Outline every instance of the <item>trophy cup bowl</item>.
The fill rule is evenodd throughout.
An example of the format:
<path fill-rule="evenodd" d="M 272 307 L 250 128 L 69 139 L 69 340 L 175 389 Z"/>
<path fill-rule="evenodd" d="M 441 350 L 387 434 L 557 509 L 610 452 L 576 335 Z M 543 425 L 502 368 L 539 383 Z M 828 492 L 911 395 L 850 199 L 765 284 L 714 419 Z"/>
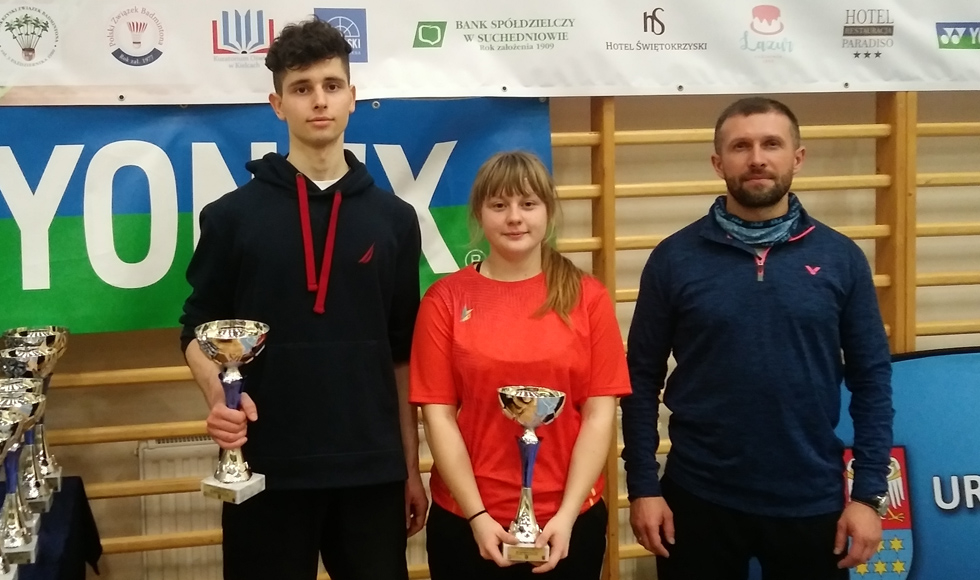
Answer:
<path fill-rule="evenodd" d="M 195 328 L 195 335 L 202 349 L 208 356 L 222 367 L 222 381 L 226 382 L 243 380 L 237 368 L 251 361 L 263 350 L 269 328 L 267 324 L 248 320 L 233 319 L 208 322 Z"/>
<path fill-rule="evenodd" d="M 14 378 L 4 377 L 0 379 L 0 393 L 18 393 L 27 392 L 35 394 L 44 394 L 43 389 L 43 380 L 39 378 L 30 378 L 22 377 Z"/>
<path fill-rule="evenodd" d="M 54 366 L 66 350 L 68 331 L 61 327 L 50 326 L 46 327 L 24 327 L 7 330 L 2 337 L 9 348 L 0 351 L 0 362 L 5 376 L 15 378 L 39 378 L 43 380 L 42 394 L 47 395 Z M 60 491 L 62 470 L 48 448 L 45 431 L 43 415 L 27 438 L 33 440 L 38 474 L 47 481 L 48 487 L 55 491 Z"/>
<path fill-rule="evenodd" d="M 211 321 L 195 328 L 196 337 L 202 351 L 222 368 L 218 375 L 225 393 L 225 404 L 232 409 L 238 409 L 240 405 L 243 382 L 239 367 L 251 361 L 263 350 L 269 326 L 260 322 L 237 319 Z M 253 473 L 244 458 L 241 449 L 223 449 L 214 475 L 202 481 L 202 491 L 205 496 L 237 504 L 245 501 L 266 488 L 264 475 Z"/>
<path fill-rule="evenodd" d="M 27 418 L 17 411 L 9 410 L 2 410 L 0 413 L 0 462 L 4 462 L 6 457 L 14 445 L 21 430 L 20 423 Z M 12 564 L 0 547 L 0 579 L 6 580 L 17 577 L 17 566 Z"/>
<path fill-rule="evenodd" d="M 566 395 L 562 392 L 541 387 L 523 386 L 507 386 L 498 389 L 498 397 L 504 414 L 517 422 L 526 429 L 532 430 L 539 426 L 551 423 L 563 410 Z"/>
<path fill-rule="evenodd" d="M 24 446 L 21 442 L 23 436 L 33 425 L 45 407 L 45 396 L 26 392 L 19 393 L 7 393 L 0 397 L 0 411 L 15 413 L 23 417 L 19 422 L 19 428 L 11 442 L 10 447 L 4 458 L 4 468 L 6 479 L 6 492 L 0 517 L 0 521 L 3 549 L 11 563 L 22 564 L 35 563 L 37 556 L 37 534 L 40 516 L 27 509 L 24 499 L 25 483 L 22 479 L 23 473 L 20 468 L 20 459 Z"/>
<path fill-rule="evenodd" d="M 18 346 L 0 350 L 0 362 L 4 376 L 11 378 L 37 378 L 46 379 L 52 372 L 57 361 L 57 350 L 44 346 Z"/>
<path fill-rule="evenodd" d="M 550 546 L 536 547 L 534 543 L 542 531 L 535 518 L 531 488 L 534 466 L 539 444 L 539 440 L 534 431 L 537 427 L 551 423 L 563 410 L 566 396 L 563 392 L 547 388 L 530 386 L 506 386 L 498 389 L 498 397 L 503 413 L 523 427 L 525 432 L 518 438 L 522 469 L 522 486 L 517 513 L 508 530 L 519 540 L 517 545 L 503 544 L 503 557 L 509 560 L 523 562 L 546 562 L 550 554 Z"/>
<path fill-rule="evenodd" d="M 56 358 L 60 358 L 66 350 L 69 332 L 67 328 L 58 326 L 38 326 L 36 327 L 19 327 L 6 330 L 2 335 L 2 339 L 7 348 L 43 346 L 56 351 Z"/>

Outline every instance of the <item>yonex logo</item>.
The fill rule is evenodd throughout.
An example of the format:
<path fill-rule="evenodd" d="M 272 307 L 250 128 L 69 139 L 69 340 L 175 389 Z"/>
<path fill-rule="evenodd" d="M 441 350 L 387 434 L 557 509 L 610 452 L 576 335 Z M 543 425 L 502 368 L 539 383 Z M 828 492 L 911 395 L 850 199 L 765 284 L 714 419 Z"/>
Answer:
<path fill-rule="evenodd" d="M 940 22 L 936 24 L 936 33 L 940 49 L 980 49 L 980 22 Z"/>

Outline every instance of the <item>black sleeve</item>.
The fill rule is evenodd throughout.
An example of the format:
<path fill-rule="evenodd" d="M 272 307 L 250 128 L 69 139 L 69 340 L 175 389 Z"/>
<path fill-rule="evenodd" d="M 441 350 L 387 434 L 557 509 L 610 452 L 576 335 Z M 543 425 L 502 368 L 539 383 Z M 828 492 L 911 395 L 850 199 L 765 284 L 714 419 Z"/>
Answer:
<path fill-rule="evenodd" d="M 666 256 L 667 246 L 661 246 L 653 251 L 641 274 L 639 292 L 628 336 L 627 358 L 632 394 L 621 399 L 624 448 L 622 454 L 625 464 L 629 501 L 643 497 L 659 497 L 661 493 L 658 475 L 660 466 L 656 455 L 661 441 L 657 427 L 661 394 L 667 373 L 676 322 L 670 298 L 669 263 Z"/>
<path fill-rule="evenodd" d="M 841 317 L 841 342 L 844 359 L 844 372 L 845 384 L 852 394 L 849 410 L 854 426 L 854 478 L 851 496 L 867 498 L 888 491 L 887 478 L 893 442 L 892 428 L 894 415 L 891 381 L 892 370 L 891 357 L 869 264 L 864 255 L 856 245 L 851 245 L 851 269 L 854 282 L 845 302 Z"/>
<path fill-rule="evenodd" d="M 388 333 L 393 362 L 398 363 L 408 362 L 410 357 L 412 336 L 420 302 L 420 285 L 419 272 L 421 252 L 421 236 L 417 214 L 411 208 L 404 219 L 409 222 L 402 232 L 395 266 L 396 270 L 395 284 L 388 326 Z"/>
<path fill-rule="evenodd" d="M 234 294 L 237 269 L 237 257 L 234 251 L 234 230 L 227 218 L 223 218 L 213 204 L 208 204 L 200 214 L 200 238 L 188 267 L 186 277 L 191 287 L 191 292 L 184 304 L 183 313 L 179 321 L 183 326 L 180 337 L 182 353 L 195 337 L 194 330 L 198 325 L 209 321 L 234 317 Z"/>

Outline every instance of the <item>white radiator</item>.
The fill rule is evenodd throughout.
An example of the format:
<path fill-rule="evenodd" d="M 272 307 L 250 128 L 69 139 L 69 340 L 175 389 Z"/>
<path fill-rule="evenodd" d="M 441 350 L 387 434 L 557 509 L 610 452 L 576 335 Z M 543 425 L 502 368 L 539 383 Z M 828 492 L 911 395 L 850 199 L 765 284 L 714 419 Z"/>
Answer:
<path fill-rule="evenodd" d="M 152 440 L 139 443 L 138 451 L 141 479 L 180 477 L 206 477 L 212 473 L 217 463 L 218 448 L 209 437 L 196 437 Z M 143 534 L 157 534 L 221 528 L 221 502 L 206 499 L 199 493 L 181 493 L 142 497 L 142 520 Z M 212 546 L 144 552 L 144 580 L 221 580 L 221 546 Z M 424 530 L 408 540 L 407 560 L 410 565 L 426 564 L 425 535 Z M 419 426 L 420 454 L 423 459 L 431 458 L 422 430 Z M 429 476 L 426 472 L 422 476 L 427 492 Z"/>
<path fill-rule="evenodd" d="M 140 443 L 138 449 L 141 479 L 176 477 L 205 477 L 212 473 L 217 461 L 218 447 L 207 436 L 154 440 Z M 143 534 L 157 534 L 220 528 L 221 502 L 206 499 L 199 493 L 183 493 L 142 497 Z M 144 580 L 221 580 L 221 546 L 211 546 L 158 551 L 144 552 Z M 408 540 L 407 558 L 409 566 L 426 564 L 425 529 Z M 652 559 L 625 560 L 620 564 L 624 579 L 640 577 L 640 571 L 648 575 L 653 567 Z M 635 542 L 629 523 L 629 510 L 624 508 L 620 513 L 620 542 L 626 544 Z M 421 425 L 419 429 L 420 456 L 423 461 L 432 458 Z M 625 493 L 625 473 L 620 459 L 619 482 L 620 493 Z M 424 473 L 421 477 L 428 492 L 429 473 Z"/>
<path fill-rule="evenodd" d="M 138 452 L 141 479 L 184 477 L 206 477 L 212 473 L 217 463 L 218 447 L 208 436 L 152 440 L 139 443 Z M 142 520 L 143 534 L 157 534 L 215 529 L 221 526 L 221 502 L 206 499 L 200 492 L 142 496 Z M 198 547 L 144 552 L 144 580 L 222 580 L 221 546 Z"/>

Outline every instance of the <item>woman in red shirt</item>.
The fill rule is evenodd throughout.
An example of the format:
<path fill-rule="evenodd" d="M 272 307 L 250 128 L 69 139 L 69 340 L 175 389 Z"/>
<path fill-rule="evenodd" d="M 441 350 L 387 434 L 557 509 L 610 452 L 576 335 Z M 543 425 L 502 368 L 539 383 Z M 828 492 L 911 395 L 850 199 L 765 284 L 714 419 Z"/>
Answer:
<path fill-rule="evenodd" d="M 525 152 L 507 152 L 493 156 L 478 171 L 470 198 L 470 211 L 489 243 L 488 258 L 437 281 L 426 293 L 420 307 L 412 346 L 410 399 L 422 407 L 427 439 L 435 462 L 430 482 L 433 504 L 427 527 L 428 559 L 432 580 L 519 578 L 599 578 L 604 554 L 607 510 L 602 498 L 602 472 L 614 433 L 616 397 L 630 392 L 623 344 L 612 301 L 601 283 L 572 264 L 549 244 L 558 203 L 554 181 L 539 159 Z M 550 559 L 534 567 L 505 560 L 500 545 L 518 543 L 507 530 L 517 511 L 522 479 L 520 455 L 516 441 L 524 429 L 502 413 L 496 389 L 511 385 L 541 386 L 566 393 L 564 411 L 550 424 L 534 430 L 540 440 L 532 481 L 535 515 L 542 530 L 536 545 L 550 547 Z"/>

